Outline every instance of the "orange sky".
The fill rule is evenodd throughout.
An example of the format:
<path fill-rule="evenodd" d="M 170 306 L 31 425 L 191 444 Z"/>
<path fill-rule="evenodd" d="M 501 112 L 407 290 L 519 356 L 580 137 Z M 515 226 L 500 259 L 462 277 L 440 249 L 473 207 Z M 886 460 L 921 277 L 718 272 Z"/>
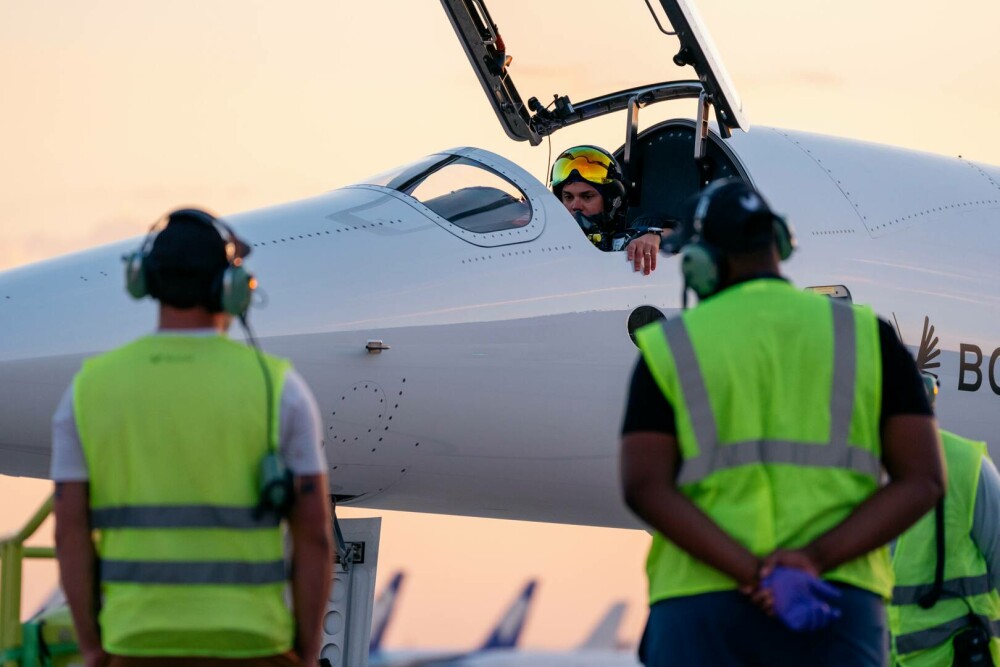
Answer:
<path fill-rule="evenodd" d="M 503 153 L 544 179 L 547 151 L 510 142 L 500 129 L 436 0 L 326 1 L 209 0 L 151 4 L 123 0 L 0 4 L 0 270 L 139 233 L 168 208 L 195 202 L 225 214 L 312 195 L 449 146 L 474 145 Z M 1000 135 L 995 128 L 1000 100 L 995 74 L 1000 68 L 1000 43 L 994 38 L 1000 7 L 994 0 L 956 0 L 940 6 L 899 0 L 805 3 L 782 0 L 755 3 L 703 0 L 699 6 L 744 100 L 751 122 L 883 142 L 1000 164 Z M 525 643 L 552 648 L 574 644 L 610 601 L 624 597 L 634 604 L 625 622 L 630 639 L 639 633 L 644 584 L 641 567 L 648 538 L 643 533 L 389 513 L 385 515 L 380 580 L 404 565 L 411 574 L 389 645 L 468 645 L 476 641 L 526 577 L 543 579 Z M 670 61 L 675 43 L 657 32 L 642 1 L 490 0 L 492 15 L 505 33 L 520 93 L 547 101 L 555 91 L 579 97 L 677 75 Z M 44 482 L 0 478 L 0 532 L 23 521 L 48 490 Z M 570 128 L 555 135 L 553 150 L 580 142 L 619 146 L 625 119 L 619 115 Z M 670 116 L 692 116 L 694 103 L 673 103 L 643 112 L 643 126 Z M 53 580 L 52 568 L 37 567 L 27 601 L 33 604 Z"/>

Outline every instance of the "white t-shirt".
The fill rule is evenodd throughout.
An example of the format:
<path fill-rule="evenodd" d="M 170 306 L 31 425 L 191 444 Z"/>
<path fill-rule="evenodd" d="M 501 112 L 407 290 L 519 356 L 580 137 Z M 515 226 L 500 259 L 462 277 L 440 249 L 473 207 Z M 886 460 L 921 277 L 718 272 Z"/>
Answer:
<path fill-rule="evenodd" d="M 324 451 L 321 446 L 321 423 L 318 407 L 311 391 L 298 373 L 291 368 L 285 376 L 280 402 L 280 419 L 279 452 L 286 465 L 295 476 L 325 474 L 328 469 Z M 50 477 L 53 481 L 68 482 L 90 480 L 73 410 L 73 384 L 71 383 L 64 394 L 52 420 L 52 453 Z M 218 335 L 218 331 L 198 329 L 179 332 L 157 332 L 157 335 L 180 335 L 195 336 Z"/>

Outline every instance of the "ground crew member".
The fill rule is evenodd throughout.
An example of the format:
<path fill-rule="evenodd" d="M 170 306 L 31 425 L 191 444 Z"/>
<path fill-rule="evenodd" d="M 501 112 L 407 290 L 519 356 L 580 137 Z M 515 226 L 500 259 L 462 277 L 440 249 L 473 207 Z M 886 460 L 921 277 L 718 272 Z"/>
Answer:
<path fill-rule="evenodd" d="M 159 301 L 158 332 L 84 362 L 54 416 L 52 477 L 55 482 L 56 545 L 60 574 L 86 665 L 140 666 L 219 664 L 208 660 L 225 659 L 227 665 L 291 665 L 315 662 L 319 654 L 320 625 L 329 590 L 332 559 L 326 470 L 315 399 L 287 362 L 225 337 L 232 316 L 243 317 L 255 282 L 241 264 L 250 249 L 225 224 L 201 210 L 187 209 L 171 213 L 159 234 L 154 227 L 141 248 L 127 260 L 127 288 L 135 298 L 148 294 Z M 283 557 L 282 515 L 286 515 L 291 547 L 290 564 Z M 283 599 L 290 583 L 292 610 Z M 290 510 L 281 493 L 293 498 Z"/>
<path fill-rule="evenodd" d="M 655 532 L 647 563 L 651 609 L 640 653 L 647 666 L 682 665 L 883 665 L 888 655 L 883 602 L 891 594 L 892 578 L 885 543 L 923 515 L 944 492 L 936 427 L 914 363 L 891 329 L 867 308 L 846 306 L 795 288 L 779 275 L 778 262 L 791 254 L 794 244 L 789 228 L 752 188 L 736 180 L 714 182 L 701 194 L 687 223 L 693 241 L 685 246 L 681 263 L 686 283 L 699 294 L 702 303 L 680 316 L 641 328 L 636 337 L 642 352 L 629 391 L 621 447 L 621 475 L 626 502 Z M 764 614 L 742 590 L 767 597 L 783 596 L 780 620 Z M 814 575 L 834 584 L 840 601 L 823 600 Z M 800 602 L 818 617 L 796 624 Z M 811 633 L 794 632 L 788 627 L 817 628 L 827 628 Z M 890 482 L 879 487 L 883 464 Z"/>
<path fill-rule="evenodd" d="M 553 192 L 576 219 L 587 238 L 602 251 L 626 251 L 627 260 L 633 264 L 633 270 L 647 275 L 655 269 L 663 230 L 660 226 L 649 226 L 640 221 L 630 226 L 626 221 L 627 202 L 624 176 L 616 160 L 607 150 L 591 145 L 581 145 L 566 150 L 557 157 L 552 166 L 550 180 Z"/>
<path fill-rule="evenodd" d="M 891 632 L 894 664 L 903 667 L 1000 664 L 1000 593 L 1000 524 L 1000 476 L 989 457 L 985 443 L 972 441 L 943 430 L 941 434 L 947 471 L 947 494 L 941 503 L 900 537 L 895 546 L 892 563 L 896 579 L 892 602 L 888 611 Z M 932 402 L 937 390 L 936 377 L 924 375 Z"/>

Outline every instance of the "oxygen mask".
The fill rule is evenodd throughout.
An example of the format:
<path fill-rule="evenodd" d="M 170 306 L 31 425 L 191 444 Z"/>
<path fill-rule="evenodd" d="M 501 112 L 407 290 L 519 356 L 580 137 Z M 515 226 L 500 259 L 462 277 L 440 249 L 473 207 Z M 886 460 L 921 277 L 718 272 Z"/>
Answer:
<path fill-rule="evenodd" d="M 606 228 L 608 221 L 608 216 L 603 212 L 593 216 L 586 216 L 580 211 L 575 211 L 573 214 L 580 228 L 591 242 L 597 246 L 601 245 L 607 233 Z"/>

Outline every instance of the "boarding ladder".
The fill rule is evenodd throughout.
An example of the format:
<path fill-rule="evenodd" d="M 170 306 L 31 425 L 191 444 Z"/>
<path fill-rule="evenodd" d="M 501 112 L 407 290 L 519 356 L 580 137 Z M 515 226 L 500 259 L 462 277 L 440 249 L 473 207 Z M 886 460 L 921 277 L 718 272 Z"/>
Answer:
<path fill-rule="evenodd" d="M 323 620 L 320 664 L 332 667 L 362 667 L 367 664 L 381 523 L 378 518 L 336 520 L 333 529 L 336 545 L 332 590 Z M 0 538 L 0 667 L 57 667 L 79 657 L 68 610 L 63 609 L 60 619 L 33 619 L 23 624 L 20 619 L 23 561 L 27 558 L 55 558 L 55 547 L 24 546 L 52 512 L 53 500 L 51 495 L 19 531 Z"/>
<path fill-rule="evenodd" d="M 64 664 L 79 654 L 68 613 L 64 613 L 57 623 L 35 618 L 22 624 L 20 617 L 23 564 L 24 559 L 50 559 L 55 557 L 55 547 L 41 547 L 24 545 L 52 512 L 53 500 L 50 496 L 20 530 L 9 535 L 0 537 L 0 666 L 5 667 L 35 667 Z"/>

